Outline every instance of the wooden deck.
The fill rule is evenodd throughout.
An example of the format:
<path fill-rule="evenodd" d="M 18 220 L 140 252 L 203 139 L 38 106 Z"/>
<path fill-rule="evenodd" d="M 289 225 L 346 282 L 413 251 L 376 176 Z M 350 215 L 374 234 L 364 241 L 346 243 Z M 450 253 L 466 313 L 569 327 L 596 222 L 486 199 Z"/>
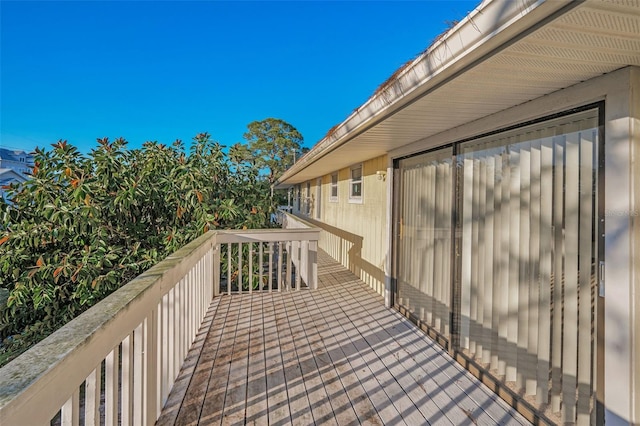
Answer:
<path fill-rule="evenodd" d="M 314 291 L 223 296 L 214 300 L 159 420 L 158 425 L 256 424 L 260 425 L 315 424 L 351 425 L 362 424 L 455 424 L 530 424 L 450 358 L 445 352 L 397 312 L 385 308 L 381 297 L 322 251 L 318 267 L 319 289 Z"/>

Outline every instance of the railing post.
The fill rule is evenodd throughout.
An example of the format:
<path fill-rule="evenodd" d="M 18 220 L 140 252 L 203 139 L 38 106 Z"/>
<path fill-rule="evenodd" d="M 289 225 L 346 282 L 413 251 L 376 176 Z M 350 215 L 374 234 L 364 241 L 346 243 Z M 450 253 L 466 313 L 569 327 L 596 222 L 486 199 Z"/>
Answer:
<path fill-rule="evenodd" d="M 156 357 L 156 384 L 157 388 L 156 395 L 156 407 L 157 411 L 156 416 L 156 420 L 159 416 L 166 400 L 164 396 L 165 390 L 165 378 L 166 370 L 164 367 L 165 358 L 164 349 L 164 316 L 166 312 L 164 306 L 164 298 L 161 298 L 158 304 L 156 315 L 156 331 L 155 329 L 156 349 L 157 352 Z"/>
<path fill-rule="evenodd" d="M 291 289 L 291 281 L 292 265 L 293 243 L 289 241 L 286 244 L 287 257 L 287 261 L 285 277 L 285 282 L 286 286 L 285 290 L 290 291 Z"/>
<path fill-rule="evenodd" d="M 304 271 L 302 250 L 303 242 L 299 241 L 294 241 L 296 242 L 292 242 L 293 250 L 295 254 L 294 259 L 298 261 L 295 263 L 296 271 L 295 286 L 295 290 L 299 291 L 301 287 L 301 282 L 302 274 Z"/>
<path fill-rule="evenodd" d="M 220 295 L 220 272 L 221 252 L 220 254 L 221 248 L 221 244 L 215 243 L 213 247 L 213 296 L 215 297 Z"/>
<path fill-rule="evenodd" d="M 318 279 L 317 277 L 318 267 L 317 263 L 318 259 L 318 255 L 317 251 L 318 247 L 318 240 L 309 241 L 308 248 L 308 265 L 309 271 L 308 273 L 309 281 L 308 285 L 310 289 L 314 289 L 314 290 L 318 288 Z"/>

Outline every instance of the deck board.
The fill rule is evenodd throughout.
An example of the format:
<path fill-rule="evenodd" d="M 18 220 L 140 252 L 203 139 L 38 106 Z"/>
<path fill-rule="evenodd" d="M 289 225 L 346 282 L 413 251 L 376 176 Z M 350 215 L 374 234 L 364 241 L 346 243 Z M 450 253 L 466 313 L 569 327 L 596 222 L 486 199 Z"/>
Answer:
<path fill-rule="evenodd" d="M 268 415 L 266 369 L 266 359 L 265 330 L 262 322 L 263 304 L 263 298 L 253 298 L 251 308 L 251 328 L 249 338 L 250 343 L 249 347 L 247 380 L 246 413 L 246 422 L 249 424 L 261 425 L 268 424 Z"/>
<path fill-rule="evenodd" d="M 490 424 L 523 425 L 528 422 L 449 357 L 447 353 L 397 312 L 385 308 L 381 297 L 369 288 L 352 273 L 320 251 L 318 272 L 319 290 L 309 291 L 221 296 L 214 300 L 158 421 L 158 425 L 254 424 L 258 425 L 319 424 L 346 425 L 369 424 Z"/>

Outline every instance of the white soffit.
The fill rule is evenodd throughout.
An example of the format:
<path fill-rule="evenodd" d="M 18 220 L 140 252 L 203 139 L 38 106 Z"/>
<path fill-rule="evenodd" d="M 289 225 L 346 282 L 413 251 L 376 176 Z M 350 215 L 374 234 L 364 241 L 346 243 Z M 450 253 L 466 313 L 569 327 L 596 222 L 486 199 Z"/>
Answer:
<path fill-rule="evenodd" d="M 461 36 L 458 27 L 473 25 L 489 6 L 502 5 L 504 10 L 512 0 L 492 0 L 481 5 L 424 55 L 415 60 L 388 88 L 375 95 L 339 126 L 334 134 L 329 134 L 282 176 L 278 184 L 285 186 L 316 178 L 352 164 L 379 156 L 397 148 L 587 80 L 629 65 L 640 66 L 640 0 L 591 0 L 566 4 L 556 0 L 531 4 L 499 31 L 505 34 L 517 26 L 519 31 L 509 36 L 517 38 L 518 34 L 525 34 L 509 44 L 508 39 L 500 40 L 495 30 L 483 39 L 481 43 L 500 42 L 492 54 L 486 54 L 463 70 L 456 69 L 457 62 L 464 62 L 467 50 L 482 50 L 478 47 L 465 46 L 463 41 L 458 40 L 462 53 L 451 57 L 456 60 L 438 68 L 432 66 L 433 58 L 443 46 Z M 427 81 L 417 82 L 420 74 L 427 74 Z M 536 26 L 541 19 L 552 19 L 546 23 Z M 537 13 L 536 22 L 526 22 Z M 542 9 L 545 5 L 556 9 Z M 566 8 L 558 12 L 559 5 Z"/>

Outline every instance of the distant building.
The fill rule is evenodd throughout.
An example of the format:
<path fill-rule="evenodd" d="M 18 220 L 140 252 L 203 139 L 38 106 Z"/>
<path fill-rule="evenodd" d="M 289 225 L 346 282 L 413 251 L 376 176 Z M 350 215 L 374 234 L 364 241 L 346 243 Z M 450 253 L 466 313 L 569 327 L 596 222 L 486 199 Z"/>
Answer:
<path fill-rule="evenodd" d="M 13 183 L 22 183 L 28 180 L 28 176 L 26 176 L 18 171 L 8 168 L 0 168 L 0 197 L 5 198 L 6 191 L 4 187 Z M 4 163 L 4 157 L 3 159 L 3 165 Z"/>
<path fill-rule="evenodd" d="M 0 148 L 0 169 L 10 169 L 18 172 L 22 174 L 30 173 L 34 165 L 34 156 L 22 150 L 13 150 L 4 148 Z"/>

